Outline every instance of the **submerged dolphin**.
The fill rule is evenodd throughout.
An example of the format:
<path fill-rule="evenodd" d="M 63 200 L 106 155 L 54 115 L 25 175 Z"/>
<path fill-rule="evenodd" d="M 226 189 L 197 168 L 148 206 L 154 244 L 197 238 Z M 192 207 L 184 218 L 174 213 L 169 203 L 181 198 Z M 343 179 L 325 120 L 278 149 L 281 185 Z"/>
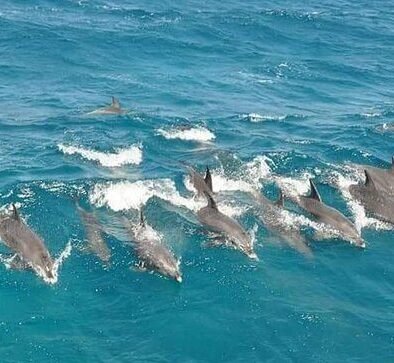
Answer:
<path fill-rule="evenodd" d="M 299 205 L 299 206 L 311 214 L 320 222 L 334 229 L 339 232 L 342 239 L 346 240 L 355 245 L 362 248 L 365 248 L 365 242 L 361 237 L 354 224 L 350 220 L 337 210 L 323 203 L 319 194 L 312 180 L 310 180 L 311 192 L 310 196 L 301 196 L 293 200 Z"/>
<path fill-rule="evenodd" d="M 40 270 L 44 273 L 46 277 L 50 279 L 54 278 L 53 271 L 54 263 L 42 239 L 34 232 L 33 232 L 21 218 L 14 204 L 13 205 L 13 211 L 12 215 L 0 215 L 0 237 L 4 244 L 15 253 L 17 257 L 13 259 L 13 263 L 20 268 L 31 268 Z"/>
<path fill-rule="evenodd" d="M 301 234 L 299 227 L 285 222 L 283 213 L 284 201 L 282 191 L 280 191 L 279 200 L 275 203 L 273 202 L 257 191 L 253 191 L 252 193 L 259 210 L 259 217 L 266 228 L 278 236 L 292 248 L 305 255 L 312 256 L 312 252 L 307 243 L 305 238 Z"/>
<path fill-rule="evenodd" d="M 91 112 L 87 113 L 87 115 L 113 115 L 122 114 L 124 111 L 121 107 L 119 100 L 114 97 L 112 97 L 112 101 L 110 106 L 97 109 Z"/>
<path fill-rule="evenodd" d="M 364 170 L 368 171 L 369 175 L 372 177 L 374 185 L 378 191 L 382 191 L 391 195 L 394 196 L 394 156 L 392 159 L 392 166 L 388 169 L 383 169 L 367 165 L 356 165 Z"/>
<path fill-rule="evenodd" d="M 179 282 L 182 282 L 182 275 L 179 267 L 180 263 L 166 246 L 162 243 L 160 235 L 150 226 L 146 224 L 141 210 L 139 224 L 128 229 L 133 241 L 133 248 L 139 260 L 139 268 L 142 270 L 148 270 L 155 271 L 164 276 L 174 279 Z"/>
<path fill-rule="evenodd" d="M 204 192 L 208 200 L 208 205 L 198 211 L 197 215 L 199 222 L 211 230 L 223 235 L 227 238 L 234 248 L 242 252 L 250 258 L 258 260 L 256 253 L 254 252 L 253 243 L 249 235 L 237 221 L 227 216 L 219 211 L 214 200 L 210 194 L 206 192 Z"/>
<path fill-rule="evenodd" d="M 80 206 L 79 203 L 75 203 L 84 226 L 87 238 L 88 246 L 90 250 L 98 256 L 101 261 L 108 263 L 111 257 L 111 252 L 108 247 L 103 237 L 103 231 L 101 226 L 96 218 L 93 213 L 89 213 Z"/>
<path fill-rule="evenodd" d="M 193 168 L 189 166 L 187 167 L 189 174 L 191 183 L 196 190 L 197 192 L 197 197 L 203 196 L 205 192 L 206 193 L 210 195 L 212 195 L 213 191 L 212 186 L 212 179 L 210 171 L 208 167 L 206 169 L 205 177 L 202 177 L 200 173 L 199 173 Z"/>
<path fill-rule="evenodd" d="M 365 170 L 366 181 L 365 184 L 358 184 L 350 186 L 349 191 L 354 198 L 361 202 L 367 211 L 369 213 L 381 220 L 387 222 L 394 224 L 394 197 L 382 190 L 378 189 L 374 179 L 369 171 Z"/>

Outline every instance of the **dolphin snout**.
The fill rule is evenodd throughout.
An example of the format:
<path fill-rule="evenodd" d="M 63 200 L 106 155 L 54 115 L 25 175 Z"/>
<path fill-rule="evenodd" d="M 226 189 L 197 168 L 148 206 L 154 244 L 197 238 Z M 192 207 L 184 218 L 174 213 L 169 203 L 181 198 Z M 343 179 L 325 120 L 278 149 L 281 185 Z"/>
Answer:
<path fill-rule="evenodd" d="M 49 279 L 53 279 L 54 277 L 52 270 L 47 267 L 46 270 L 46 274 Z"/>
<path fill-rule="evenodd" d="M 362 240 L 363 241 L 358 241 L 355 243 L 357 247 L 359 247 L 363 249 L 367 248 L 366 247 L 366 243 Z"/>
<path fill-rule="evenodd" d="M 179 274 L 177 274 L 175 278 L 177 282 L 182 283 L 182 276 Z"/>
<path fill-rule="evenodd" d="M 259 258 L 255 252 L 251 252 L 247 254 L 248 257 L 256 261 L 259 261 Z"/>

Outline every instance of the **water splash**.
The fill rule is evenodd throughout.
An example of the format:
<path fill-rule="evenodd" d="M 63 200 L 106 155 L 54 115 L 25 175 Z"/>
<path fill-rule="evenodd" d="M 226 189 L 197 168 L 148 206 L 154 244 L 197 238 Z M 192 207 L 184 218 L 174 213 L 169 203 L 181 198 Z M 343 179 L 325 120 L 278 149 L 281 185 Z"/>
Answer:
<path fill-rule="evenodd" d="M 39 276 L 48 284 L 52 285 L 57 283 L 58 281 L 58 273 L 59 269 L 65 260 L 71 255 L 72 247 L 71 241 L 69 241 L 64 249 L 61 253 L 58 258 L 55 259 L 52 270 L 53 278 L 48 278 L 45 273 L 40 267 L 36 266 L 32 266 L 33 269 L 37 274 Z"/>
<path fill-rule="evenodd" d="M 139 165 L 142 160 L 142 151 L 140 145 L 134 145 L 128 148 L 121 149 L 117 149 L 115 153 L 109 153 L 101 152 L 84 148 L 83 147 L 69 146 L 63 144 L 59 144 L 58 149 L 62 152 L 67 155 L 79 155 L 83 158 L 92 161 L 96 161 L 103 166 L 112 168 L 130 164 Z"/>
<path fill-rule="evenodd" d="M 215 134 L 206 128 L 201 126 L 197 126 L 199 127 L 194 127 L 182 129 L 180 128 L 175 128 L 167 130 L 163 129 L 157 129 L 157 133 L 162 136 L 169 140 L 178 139 L 187 141 L 191 141 L 206 142 L 214 140 L 216 138 Z"/>

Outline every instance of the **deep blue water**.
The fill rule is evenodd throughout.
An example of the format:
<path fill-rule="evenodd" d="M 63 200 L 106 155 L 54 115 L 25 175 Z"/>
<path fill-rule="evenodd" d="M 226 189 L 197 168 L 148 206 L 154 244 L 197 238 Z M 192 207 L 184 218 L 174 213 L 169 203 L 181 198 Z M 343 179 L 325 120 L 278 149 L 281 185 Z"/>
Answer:
<path fill-rule="evenodd" d="M 355 163 L 387 167 L 393 153 L 394 132 L 389 127 L 394 121 L 394 7 L 391 1 L 239 1 L 193 1 L 63 0 L 2 0 L 0 4 L 0 205 L 5 208 L 12 202 L 19 203 L 22 216 L 43 237 L 52 254 L 58 257 L 70 240 L 73 247 L 70 255 L 61 265 L 57 284 L 48 285 L 32 272 L 10 270 L 0 265 L 0 362 L 230 362 L 289 361 L 310 362 L 369 361 L 389 362 L 394 360 L 394 259 L 393 230 L 370 219 L 341 190 L 349 180 L 357 180 L 357 173 L 344 165 Z M 309 175 L 314 177 L 325 202 L 339 209 L 357 223 L 368 246 L 364 251 L 339 240 L 315 242 L 309 227 L 304 229 L 315 258 L 310 259 L 285 246 L 262 225 L 247 206 L 246 194 L 225 184 L 232 180 L 257 186 L 273 199 L 276 194 L 274 177 L 301 193 Z M 235 250 L 202 247 L 206 238 L 186 207 L 194 203 L 183 181 L 185 171 L 180 162 L 187 162 L 202 170 L 208 163 L 214 172 L 222 201 L 249 231 L 257 224 L 256 247 L 260 262 L 251 261 Z M 132 251 L 112 224 L 121 213 L 132 217 L 142 204 L 149 223 L 161 233 L 176 255 L 181 257 L 183 284 L 129 269 L 136 261 Z M 95 256 L 81 250 L 85 236 L 72 199 L 79 194 L 85 206 L 94 211 L 107 230 L 106 240 L 112 249 L 112 265 L 105 269 Z M 86 116 L 88 112 L 108 103 L 114 94 L 128 112 L 119 116 Z M 183 130 L 176 134 L 177 125 L 197 127 L 190 141 Z M 117 166 L 121 149 L 131 150 L 125 165 Z M 78 148 L 74 155 L 61 150 L 61 146 Z M 208 133 L 209 143 L 199 133 Z M 253 169 L 257 164 L 270 170 Z"/>

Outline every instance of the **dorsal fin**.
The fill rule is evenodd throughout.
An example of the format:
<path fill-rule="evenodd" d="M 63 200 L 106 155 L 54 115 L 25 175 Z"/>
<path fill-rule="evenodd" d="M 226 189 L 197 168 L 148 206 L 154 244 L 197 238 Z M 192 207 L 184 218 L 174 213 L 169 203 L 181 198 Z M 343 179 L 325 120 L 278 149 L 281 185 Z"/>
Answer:
<path fill-rule="evenodd" d="M 141 227 L 145 227 L 145 221 L 144 216 L 141 208 L 140 213 L 140 222 L 139 222 Z"/>
<path fill-rule="evenodd" d="M 20 216 L 14 203 L 12 204 L 13 210 L 13 212 L 12 217 L 16 220 L 20 220 Z"/>
<path fill-rule="evenodd" d="M 206 192 L 204 192 L 205 196 L 207 197 L 208 203 L 208 207 L 213 209 L 218 210 L 216 203 L 211 195 Z"/>
<path fill-rule="evenodd" d="M 281 189 L 279 189 L 279 195 L 278 199 L 275 204 L 279 207 L 284 207 L 284 197 L 283 193 Z"/>
<path fill-rule="evenodd" d="M 365 186 L 368 187 L 375 188 L 375 185 L 372 178 L 370 173 L 368 172 L 370 171 L 364 170 L 366 180 L 365 182 Z"/>
<path fill-rule="evenodd" d="M 213 192 L 212 183 L 212 177 L 209 169 L 207 165 L 206 170 L 206 172 L 204 180 L 208 187 L 211 192 Z"/>
<path fill-rule="evenodd" d="M 311 192 L 309 196 L 309 198 L 314 199 L 315 199 L 321 202 L 321 198 L 318 192 L 316 187 L 311 179 L 309 180 L 310 182 Z"/>
<path fill-rule="evenodd" d="M 111 105 L 113 108 L 120 109 L 121 107 L 120 108 L 120 104 L 119 100 L 114 97 L 112 97 L 112 101 Z"/>

